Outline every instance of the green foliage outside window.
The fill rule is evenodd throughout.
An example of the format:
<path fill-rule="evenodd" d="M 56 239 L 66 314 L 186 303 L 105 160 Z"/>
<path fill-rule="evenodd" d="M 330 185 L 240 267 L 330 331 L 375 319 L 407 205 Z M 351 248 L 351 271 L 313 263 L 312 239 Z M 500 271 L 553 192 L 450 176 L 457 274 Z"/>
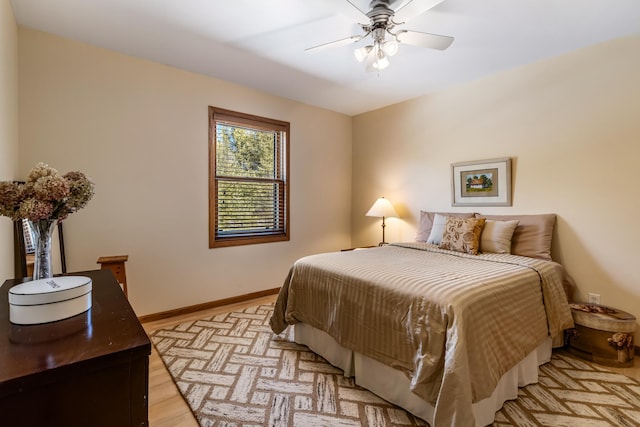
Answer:
<path fill-rule="evenodd" d="M 269 232 L 277 229 L 279 216 L 277 202 L 278 185 L 273 182 L 239 181 L 231 178 L 260 178 L 272 180 L 277 178 L 277 169 L 275 161 L 278 137 L 278 132 L 261 131 L 228 125 L 217 124 L 216 154 L 217 176 L 229 179 L 218 179 L 218 233 Z"/>

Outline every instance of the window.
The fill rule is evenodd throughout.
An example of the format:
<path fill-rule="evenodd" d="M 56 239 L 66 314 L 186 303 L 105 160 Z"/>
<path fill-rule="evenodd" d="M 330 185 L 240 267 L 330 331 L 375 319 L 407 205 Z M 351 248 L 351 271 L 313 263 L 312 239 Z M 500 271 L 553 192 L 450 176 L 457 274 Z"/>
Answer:
<path fill-rule="evenodd" d="M 272 242 L 289 240 L 289 187 L 288 174 L 289 123 L 216 108 L 209 106 L 209 149 L 210 155 L 209 200 L 209 248 Z"/>

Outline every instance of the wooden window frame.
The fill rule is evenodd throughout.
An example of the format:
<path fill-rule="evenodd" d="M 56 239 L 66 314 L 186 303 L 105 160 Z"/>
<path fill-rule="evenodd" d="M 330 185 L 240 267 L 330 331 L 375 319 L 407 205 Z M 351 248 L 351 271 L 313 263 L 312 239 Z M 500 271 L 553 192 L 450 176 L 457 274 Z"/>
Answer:
<path fill-rule="evenodd" d="M 290 205 L 289 198 L 290 194 L 289 161 L 290 131 L 290 123 L 277 120 L 248 114 L 209 106 L 209 233 L 209 248 L 226 247 L 286 241 L 290 241 Z M 271 235 L 259 234 L 245 234 L 241 236 L 221 236 L 217 234 L 217 182 L 226 178 L 217 176 L 216 167 L 216 136 L 217 128 L 216 123 L 219 121 L 231 122 L 256 129 L 282 132 L 285 140 L 280 142 L 279 155 L 285 157 L 283 162 L 284 186 L 284 232 Z"/>

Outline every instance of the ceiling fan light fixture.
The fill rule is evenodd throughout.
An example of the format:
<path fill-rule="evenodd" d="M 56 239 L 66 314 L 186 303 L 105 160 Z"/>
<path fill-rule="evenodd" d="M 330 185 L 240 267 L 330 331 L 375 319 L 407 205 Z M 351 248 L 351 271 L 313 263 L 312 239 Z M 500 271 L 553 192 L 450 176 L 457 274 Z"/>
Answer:
<path fill-rule="evenodd" d="M 381 47 L 380 43 L 375 43 L 366 58 L 366 72 L 373 72 L 382 70 L 388 67 L 390 63 L 387 56 Z"/>
<path fill-rule="evenodd" d="M 381 48 L 377 53 L 374 61 L 372 65 L 372 67 L 378 70 L 382 70 L 386 68 L 390 65 L 390 63 L 387 57 L 387 56 Z"/>
<path fill-rule="evenodd" d="M 354 50 L 354 53 L 355 57 L 358 62 L 363 62 L 367 57 L 373 48 L 373 46 L 365 46 Z"/>
<path fill-rule="evenodd" d="M 398 52 L 399 48 L 399 44 L 398 42 L 394 40 L 389 40 L 391 41 L 387 41 L 382 44 L 382 49 L 387 56 L 393 56 Z"/>
<path fill-rule="evenodd" d="M 388 67 L 390 64 L 389 60 L 386 57 L 373 63 L 373 67 L 378 70 L 382 70 Z"/>

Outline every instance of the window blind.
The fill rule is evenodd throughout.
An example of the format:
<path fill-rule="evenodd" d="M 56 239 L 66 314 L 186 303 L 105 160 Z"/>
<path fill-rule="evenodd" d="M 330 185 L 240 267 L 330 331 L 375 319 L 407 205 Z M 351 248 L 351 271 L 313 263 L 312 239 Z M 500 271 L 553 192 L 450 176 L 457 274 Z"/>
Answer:
<path fill-rule="evenodd" d="M 214 153 L 211 160 L 214 164 L 212 194 L 213 204 L 212 227 L 213 247 L 226 240 L 231 242 L 240 240 L 244 245 L 252 240 L 279 236 L 288 238 L 288 192 L 286 148 L 287 144 L 288 126 L 255 120 L 245 115 L 236 117 L 230 114 L 213 112 L 213 124 L 209 127 L 213 130 L 212 146 Z"/>

